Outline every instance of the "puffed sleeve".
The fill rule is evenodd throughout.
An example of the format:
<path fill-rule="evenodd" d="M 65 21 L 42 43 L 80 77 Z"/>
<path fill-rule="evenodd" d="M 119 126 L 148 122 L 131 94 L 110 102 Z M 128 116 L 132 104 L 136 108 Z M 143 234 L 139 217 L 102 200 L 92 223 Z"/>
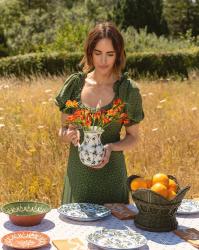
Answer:
<path fill-rule="evenodd" d="M 132 80 L 128 80 L 128 84 L 126 90 L 125 102 L 126 104 L 125 111 L 128 115 L 129 121 L 129 123 L 124 125 L 127 126 L 127 127 L 138 123 L 142 120 L 144 119 L 144 113 L 142 103 L 142 99 L 138 86 Z"/>
<path fill-rule="evenodd" d="M 67 78 L 58 94 L 55 98 L 55 103 L 59 108 L 59 110 L 65 113 L 71 114 L 72 110 L 70 109 L 66 110 L 65 108 L 65 104 L 67 100 L 74 100 L 79 89 L 79 85 L 80 77 L 78 73 L 76 73 L 71 75 Z"/>

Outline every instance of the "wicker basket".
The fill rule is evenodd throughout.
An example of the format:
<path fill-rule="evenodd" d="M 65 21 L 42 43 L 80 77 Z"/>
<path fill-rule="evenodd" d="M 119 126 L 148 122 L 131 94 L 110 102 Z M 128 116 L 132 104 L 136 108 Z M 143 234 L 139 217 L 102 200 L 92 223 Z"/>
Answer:
<path fill-rule="evenodd" d="M 176 218 L 176 212 L 181 203 L 182 200 L 186 193 L 190 189 L 190 185 L 182 189 L 178 188 L 176 197 L 170 201 L 158 194 L 149 189 L 139 189 L 135 191 L 130 190 L 130 184 L 132 180 L 141 176 L 133 175 L 128 177 L 128 186 L 130 191 L 131 191 L 132 197 L 139 211 L 134 220 L 136 226 L 144 230 L 156 232 L 166 232 L 171 231 L 176 229 L 178 224 Z M 170 175 L 167 176 L 177 182 L 176 178 Z"/>

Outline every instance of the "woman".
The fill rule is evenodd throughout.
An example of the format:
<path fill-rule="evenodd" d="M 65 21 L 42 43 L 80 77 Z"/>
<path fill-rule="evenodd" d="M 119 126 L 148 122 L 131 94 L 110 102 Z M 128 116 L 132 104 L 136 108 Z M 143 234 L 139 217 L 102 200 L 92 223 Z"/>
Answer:
<path fill-rule="evenodd" d="M 112 23 L 107 22 L 96 25 L 90 32 L 84 47 L 85 54 L 81 62 L 83 66 L 83 72 L 74 73 L 65 81 L 64 85 L 56 98 L 56 103 L 62 112 L 61 116 L 62 125 L 59 134 L 63 141 L 70 144 L 68 164 L 62 200 L 62 204 L 73 202 L 87 202 L 100 204 L 109 203 L 128 203 L 127 174 L 123 150 L 132 150 L 134 145 L 138 139 L 138 124 L 144 117 L 141 96 L 138 88 L 132 80 L 128 78 L 127 74 L 120 74 L 125 66 L 125 54 L 123 37 L 117 29 Z M 115 98 L 121 98 L 123 102 L 128 103 L 125 107 L 125 111 L 128 115 L 129 123 L 125 125 L 126 133 L 125 138 L 120 139 L 120 133 L 122 126 L 119 122 L 115 122 L 105 128 L 101 138 L 105 148 L 105 156 L 101 164 L 94 168 L 87 167 L 81 163 L 79 158 L 77 144 L 83 141 L 83 133 L 71 125 L 65 126 L 66 115 L 70 114 L 69 110 L 65 110 L 65 102 L 68 100 L 77 100 L 82 107 L 88 107 L 95 112 L 97 105 L 101 109 L 110 109 Z"/>

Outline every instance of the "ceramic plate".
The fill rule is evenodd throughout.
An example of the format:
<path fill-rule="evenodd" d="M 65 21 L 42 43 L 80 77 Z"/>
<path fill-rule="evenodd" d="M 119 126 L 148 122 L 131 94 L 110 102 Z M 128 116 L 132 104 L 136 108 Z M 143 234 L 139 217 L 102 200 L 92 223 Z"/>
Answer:
<path fill-rule="evenodd" d="M 123 230 L 107 229 L 104 229 L 97 231 L 88 235 L 87 240 L 88 242 L 93 244 L 103 249 L 111 250 L 116 249 L 124 250 L 129 249 L 135 249 L 143 246 L 147 244 L 147 242 L 146 238 L 142 235 L 138 233 L 129 231 L 130 230 Z"/>
<path fill-rule="evenodd" d="M 183 199 L 182 202 L 177 211 L 178 214 L 190 214 L 199 213 L 199 201 L 188 199 Z"/>
<path fill-rule="evenodd" d="M 49 244 L 50 239 L 49 238 L 47 235 L 39 232 L 33 231 L 20 231 L 16 232 L 10 233 L 4 236 L 1 240 L 2 243 L 7 246 L 12 248 L 19 249 L 33 249 L 37 248 L 42 247 Z"/>
<path fill-rule="evenodd" d="M 66 216 L 68 218 L 79 221 L 92 221 L 96 220 L 101 219 L 111 214 L 111 210 L 101 205 L 94 204 L 88 203 L 71 203 L 69 204 L 65 204 L 58 208 L 58 212 L 62 215 Z"/>

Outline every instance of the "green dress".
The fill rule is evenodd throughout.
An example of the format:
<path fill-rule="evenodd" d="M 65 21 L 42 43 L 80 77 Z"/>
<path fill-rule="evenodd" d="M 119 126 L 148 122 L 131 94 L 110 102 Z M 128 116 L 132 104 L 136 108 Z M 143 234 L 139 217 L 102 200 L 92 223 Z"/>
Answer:
<path fill-rule="evenodd" d="M 109 161 L 102 169 L 96 170 L 88 167 L 81 163 L 78 152 L 78 148 L 70 144 L 68 163 L 65 179 L 62 200 L 62 204 L 73 202 L 87 202 L 100 204 L 109 203 L 128 203 L 129 199 L 127 183 L 127 174 L 125 161 L 123 151 L 112 152 Z M 100 109 L 108 109 L 112 107 L 113 101 L 117 98 L 121 98 L 126 104 L 125 111 L 128 115 L 130 122 L 126 126 L 130 126 L 140 122 L 144 117 L 144 113 L 142 107 L 142 100 L 137 86 L 132 80 L 128 78 L 128 73 L 124 73 L 119 80 L 114 83 L 113 89 L 115 93 L 114 99 L 107 105 Z M 81 102 L 80 94 L 83 87 L 86 75 L 82 72 L 77 72 L 79 73 L 72 74 L 65 82 L 55 99 L 55 103 L 59 106 L 60 111 L 71 114 L 72 110 L 65 110 L 65 102 L 68 100 L 77 100 L 82 107 L 86 107 Z M 119 122 L 115 122 L 106 127 L 101 137 L 101 140 L 103 144 L 120 141 L 120 133 L 122 126 Z M 81 144 L 83 140 L 83 132 L 81 129 L 80 132 L 81 137 L 80 142 Z"/>

